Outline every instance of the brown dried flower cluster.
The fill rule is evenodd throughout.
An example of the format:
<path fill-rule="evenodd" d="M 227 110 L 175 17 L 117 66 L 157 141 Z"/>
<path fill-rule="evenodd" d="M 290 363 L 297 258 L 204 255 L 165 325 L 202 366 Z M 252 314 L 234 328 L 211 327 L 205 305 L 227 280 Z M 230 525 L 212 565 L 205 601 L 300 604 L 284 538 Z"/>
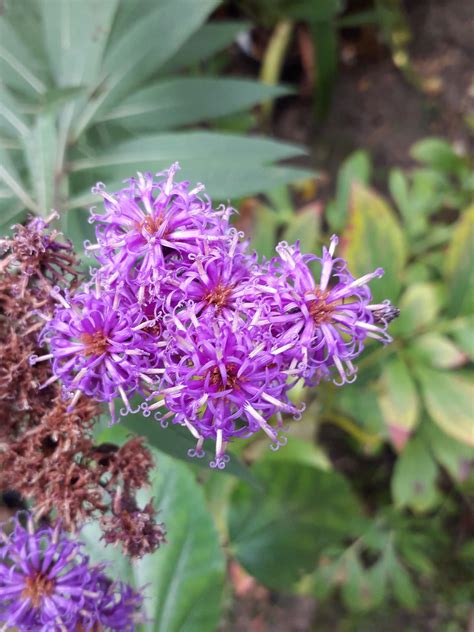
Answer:
<path fill-rule="evenodd" d="M 73 531 L 87 519 L 100 518 L 106 543 L 121 543 L 125 552 L 133 556 L 140 556 L 157 548 L 164 540 L 164 526 L 155 522 L 155 511 L 150 502 L 143 510 L 137 506 L 134 493 L 149 482 L 149 474 L 155 464 L 141 437 L 132 438 L 121 447 L 110 444 L 94 445 L 93 426 L 101 411 L 99 405 L 82 395 L 71 413 L 61 397 L 61 387 L 56 381 L 45 388 L 39 388 L 52 376 L 48 363 L 30 365 L 29 357 L 48 353 L 38 345 L 38 334 L 55 305 L 51 292 L 53 286 L 60 285 L 74 291 L 80 276 L 71 244 L 58 241 L 59 232 L 48 229 L 48 221 L 34 219 L 25 226 L 16 226 L 13 238 L 0 240 L 0 246 L 3 255 L 0 261 L 0 404 L 2 415 L 0 427 L 0 491 L 13 490 L 32 503 L 35 517 L 52 516 L 59 518 L 65 528 Z"/>

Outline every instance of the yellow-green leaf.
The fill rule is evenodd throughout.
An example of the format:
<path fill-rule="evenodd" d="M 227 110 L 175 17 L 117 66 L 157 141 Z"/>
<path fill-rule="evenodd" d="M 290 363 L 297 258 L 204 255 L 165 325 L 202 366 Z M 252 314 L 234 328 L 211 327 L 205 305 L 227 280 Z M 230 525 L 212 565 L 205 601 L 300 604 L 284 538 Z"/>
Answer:
<path fill-rule="evenodd" d="M 398 305 L 400 309 L 400 315 L 398 319 L 391 324 L 391 334 L 396 337 L 403 335 L 409 335 L 418 332 L 433 322 L 439 312 L 441 303 L 438 290 L 435 285 L 428 283 L 418 283 L 409 287 L 404 293 Z"/>
<path fill-rule="evenodd" d="M 404 235 L 394 212 L 385 200 L 370 189 L 355 181 L 352 186 L 349 219 L 349 223 L 343 235 L 344 255 L 348 261 L 350 270 L 354 276 L 361 276 L 374 270 L 379 267 L 385 268 L 385 276 L 380 280 L 374 281 L 371 286 L 375 301 L 380 301 L 386 298 L 395 301 L 398 297 L 401 285 L 403 271 L 406 259 L 406 247 Z"/>
<path fill-rule="evenodd" d="M 381 377 L 379 401 L 383 416 L 388 429 L 391 440 L 397 450 L 401 451 L 418 421 L 419 415 L 419 400 L 415 384 L 406 365 L 400 357 L 394 357 L 386 364 Z"/>
<path fill-rule="evenodd" d="M 462 442 L 474 446 L 474 417 L 473 413 L 474 391 L 474 382 L 463 374 L 417 367 L 416 374 L 421 384 L 425 404 L 429 414 L 435 423 L 448 434 Z"/>
<path fill-rule="evenodd" d="M 430 332 L 418 337 L 411 346 L 410 353 L 416 362 L 420 362 L 426 364 L 435 368 L 446 369 L 458 368 L 468 361 L 468 355 L 460 349 L 447 337 L 434 332 Z"/>
<path fill-rule="evenodd" d="M 453 316 L 460 314 L 470 314 L 474 312 L 474 204 L 463 213 L 454 231 L 447 255 L 446 268 L 446 278 L 448 294 L 448 313 Z"/>

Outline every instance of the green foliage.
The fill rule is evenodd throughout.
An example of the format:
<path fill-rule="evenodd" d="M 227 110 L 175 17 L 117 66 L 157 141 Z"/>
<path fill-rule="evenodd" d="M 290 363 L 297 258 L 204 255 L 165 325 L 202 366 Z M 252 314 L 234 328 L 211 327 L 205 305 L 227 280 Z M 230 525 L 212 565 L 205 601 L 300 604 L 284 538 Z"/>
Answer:
<path fill-rule="evenodd" d="M 132 563 L 115 549 L 105 548 L 101 541 L 97 525 L 89 525 L 81 532 L 88 545 L 88 550 L 95 561 L 107 559 L 113 564 L 115 576 L 137 588 L 144 588 L 146 596 L 146 613 L 151 621 L 141 627 L 141 632 L 180 632 L 184 630 L 191 632 L 214 632 L 219 620 L 224 580 L 225 562 L 213 521 L 207 509 L 203 491 L 186 466 L 160 453 L 154 452 L 157 464 L 149 492 L 141 496 L 140 501 L 146 503 L 151 497 L 160 511 L 160 518 L 167 524 L 167 543 L 154 553 Z"/>
<path fill-rule="evenodd" d="M 285 88 L 268 86 L 253 80 L 182 76 L 181 71 L 191 67 L 195 70 L 211 55 L 229 44 L 243 24 L 229 22 L 205 24 L 207 17 L 219 5 L 219 0 L 162 0 L 155 2 L 128 3 L 122 0 L 72 2 L 23 0 L 17 3 L 7 2 L 0 19 L 1 46 L 0 67 L 4 83 L 0 84 L 0 150 L 2 161 L 0 172 L 0 210 L 8 209 L 8 214 L 1 219 L 3 227 L 26 210 L 47 216 L 51 209 L 75 210 L 95 201 L 89 192 L 92 185 L 101 177 L 112 188 L 139 169 L 159 170 L 179 160 L 185 177 L 207 183 L 210 194 L 221 199 L 257 192 L 306 176 L 308 171 L 275 166 L 275 161 L 301 153 L 301 148 L 256 138 L 244 138 L 220 132 L 183 133 L 175 130 L 237 113 L 289 91 Z M 81 241 L 86 235 L 81 231 L 75 238 Z"/>
<path fill-rule="evenodd" d="M 339 474 L 296 463 L 272 462 L 268 459 L 259 462 L 253 468 L 254 473 L 263 482 L 264 490 L 255 490 L 244 484 L 237 486 L 231 499 L 229 523 L 229 534 L 232 552 L 243 566 L 260 581 L 269 586 L 287 591 L 303 574 L 313 568 L 318 555 L 324 548 L 339 543 L 354 534 L 360 509 L 346 481 Z"/>
<path fill-rule="evenodd" d="M 473 374 L 472 237 L 473 225 L 471 161 L 438 138 L 416 143 L 411 154 L 424 164 L 409 171 L 392 170 L 387 181 L 392 200 L 385 199 L 370 186 L 372 167 L 368 154 L 358 150 L 341 165 L 334 195 L 316 228 L 305 222 L 308 209 L 291 215 L 291 200 L 280 193 L 269 196 L 270 205 L 257 214 L 256 245 L 269 252 L 272 240 L 296 238 L 303 225 L 306 249 L 314 241 L 327 242 L 330 232 L 342 232 L 342 247 L 352 272 L 358 277 L 380 266 L 385 268 L 385 277 L 372 283 L 376 301 L 388 298 L 400 307 L 401 316 L 389 326 L 395 342 L 386 348 L 369 345 L 361 358 L 357 382 L 338 391 L 331 383 L 319 386 L 317 397 L 308 392 L 304 424 L 316 417 L 316 426 L 331 424 L 350 437 L 343 450 L 348 461 L 359 462 L 358 475 L 351 476 L 352 492 L 371 502 L 370 512 L 362 512 L 347 499 L 353 518 L 340 514 L 354 528 L 342 540 L 328 535 L 327 546 L 321 547 L 317 529 L 332 506 L 331 498 L 315 491 L 320 517 L 315 517 L 312 540 L 306 540 L 304 526 L 293 517 L 292 506 L 299 506 L 295 515 L 304 515 L 305 500 L 298 484 L 299 455 L 292 454 L 294 472 L 285 482 L 274 472 L 279 484 L 269 486 L 260 501 L 258 491 L 245 491 L 241 483 L 232 496 L 230 531 L 243 536 L 235 545 L 235 554 L 247 570 L 269 586 L 309 592 L 321 599 L 337 598 L 349 612 L 364 614 L 396 602 L 407 611 L 432 598 L 430 590 L 435 590 L 440 601 L 459 598 L 462 602 L 467 580 L 462 555 L 454 546 L 452 522 L 463 508 L 451 500 L 454 488 L 461 497 L 472 488 L 472 468 L 474 463 Z M 296 541 L 293 559 L 280 530 L 291 527 Z M 451 568 L 451 580 L 445 581 L 435 569 Z M 378 468 L 372 472 L 366 460 L 367 451 Z M 273 557 L 268 544 L 275 538 L 278 555 Z M 387 442 L 393 447 L 392 462 L 387 461 Z M 329 226 L 328 235 L 321 234 L 326 222 Z M 306 576 L 294 585 L 304 568 Z M 310 557 L 315 570 L 310 572 Z"/>

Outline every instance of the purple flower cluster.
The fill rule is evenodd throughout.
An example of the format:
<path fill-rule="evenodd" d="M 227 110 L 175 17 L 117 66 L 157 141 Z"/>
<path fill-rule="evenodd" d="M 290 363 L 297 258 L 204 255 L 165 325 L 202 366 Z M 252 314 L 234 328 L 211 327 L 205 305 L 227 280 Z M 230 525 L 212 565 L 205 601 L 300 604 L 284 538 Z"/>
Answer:
<path fill-rule="evenodd" d="M 368 281 L 383 274 L 381 269 L 355 280 L 343 259 L 335 257 L 336 236 L 321 257 L 301 253 L 298 245 L 279 244 L 274 260 L 260 262 L 255 253 L 249 253 L 247 240 L 229 222 L 233 210 L 222 206 L 214 210 L 210 200 L 202 194 L 202 184 L 191 190 L 188 182 L 175 182 L 177 163 L 154 179 L 151 174 L 140 175 L 119 192 L 110 195 L 101 183 L 93 190 L 103 198 L 105 211 L 101 214 L 92 209 L 90 221 L 96 225 L 96 244 L 86 243 L 86 249 L 95 256 L 100 266 L 92 271 L 92 279 L 71 297 L 55 291 L 59 305 L 54 317 L 44 328 L 43 339 L 49 341 L 51 353 L 39 359 L 52 359 L 54 379 L 60 379 L 73 407 L 81 393 L 110 404 L 112 415 L 115 398 L 123 400 L 122 415 L 132 410 L 129 399 L 138 394 L 144 416 L 153 415 L 165 426 L 170 422 L 186 427 L 196 439 L 196 449 L 189 452 L 194 456 L 201 456 L 204 439 L 214 439 L 217 448 L 213 467 L 225 467 L 225 445 L 235 437 L 247 437 L 263 429 L 276 449 L 286 440 L 281 434 L 283 413 L 298 417 L 300 413 L 287 396 L 297 380 L 313 385 L 326 378 L 343 384 L 356 378 L 354 362 L 369 337 L 388 343 L 387 325 L 395 312 L 388 302 L 372 306 Z M 320 268 L 318 279 L 310 270 Z"/>
<path fill-rule="evenodd" d="M 0 530 L 0 622 L 4 624 L 3 629 L 15 629 L 21 632 L 59 632 L 105 630 L 125 632 L 133 632 L 138 622 L 142 620 L 139 610 L 142 605 L 143 598 L 129 586 L 120 582 L 113 582 L 104 573 L 104 566 L 92 566 L 89 559 L 82 551 L 83 543 L 67 538 L 59 524 L 53 528 L 44 526 L 36 527 L 28 515 L 25 528 L 17 516 L 13 521 L 13 528 L 7 536 L 8 524 L 3 525 L 6 530 Z"/>

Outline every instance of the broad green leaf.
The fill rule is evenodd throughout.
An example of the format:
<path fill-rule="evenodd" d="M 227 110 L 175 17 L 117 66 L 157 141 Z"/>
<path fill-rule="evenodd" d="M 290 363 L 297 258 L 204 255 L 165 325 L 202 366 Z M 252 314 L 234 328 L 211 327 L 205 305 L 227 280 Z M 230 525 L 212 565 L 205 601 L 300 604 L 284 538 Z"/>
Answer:
<path fill-rule="evenodd" d="M 227 46 L 234 42 L 238 34 L 249 29 L 249 23 L 242 21 L 230 21 L 221 20 L 210 22 L 204 25 L 189 38 L 172 58 L 168 60 L 160 70 L 160 74 L 174 72 L 182 68 L 193 66 L 204 61 Z"/>
<path fill-rule="evenodd" d="M 42 27 L 51 69 L 58 87 L 87 85 L 94 83 L 98 73 L 109 35 L 118 0 L 73 0 L 65 2 L 61 0 L 41 0 Z"/>
<path fill-rule="evenodd" d="M 283 87 L 269 86 L 252 80 L 224 78 L 199 78 L 180 77 L 162 80 L 135 92 L 111 110 L 103 114 L 101 121 L 118 121 L 128 129 L 137 132 L 150 130 L 154 132 L 175 128 L 213 118 L 225 116 L 252 106 L 267 99 L 284 95 L 289 91 Z"/>
<path fill-rule="evenodd" d="M 357 421 L 361 426 L 363 430 L 372 434 L 374 439 L 379 436 L 385 437 L 387 427 L 380 408 L 379 398 L 373 385 L 368 383 L 362 383 L 360 375 L 355 384 L 345 385 L 344 389 L 340 389 L 337 393 L 336 405 L 338 409 Z"/>
<path fill-rule="evenodd" d="M 448 297 L 448 314 L 454 316 L 474 313 L 474 204 L 463 213 L 455 228 L 451 242 L 448 250 L 446 264 L 446 278 Z"/>
<path fill-rule="evenodd" d="M 420 409 L 418 396 L 415 384 L 406 365 L 400 357 L 396 356 L 390 359 L 384 367 L 380 383 L 379 404 L 392 441 L 397 450 L 402 451 L 412 432 L 418 422 Z"/>
<path fill-rule="evenodd" d="M 309 204 L 294 215 L 287 228 L 284 232 L 282 238 L 290 244 L 294 244 L 298 240 L 300 243 L 301 251 L 305 253 L 311 253 L 315 251 L 320 233 L 321 223 L 321 207 L 316 204 Z"/>
<path fill-rule="evenodd" d="M 435 425 L 431 423 L 427 423 L 422 426 L 421 430 L 423 437 L 425 437 L 430 449 L 438 463 L 443 466 L 456 481 L 462 482 L 466 480 L 474 467 L 474 450 L 471 446 L 461 443 L 444 433 Z"/>
<path fill-rule="evenodd" d="M 131 22 L 120 38 L 108 48 L 104 60 L 98 94 L 89 103 L 84 109 L 75 126 L 76 139 L 88 125 L 126 96 L 131 90 L 139 85 L 159 69 L 202 24 L 218 3 L 218 0 L 201 0 L 197 3 L 193 0 L 161 0 L 156 7 L 139 18 Z"/>
<path fill-rule="evenodd" d="M 197 484 L 193 475 L 186 466 L 160 453 L 155 453 L 156 464 L 149 492 L 140 496 L 140 502 L 145 503 L 151 497 L 167 530 L 167 542 L 161 546 L 157 552 L 130 563 L 119 549 L 105 548 L 100 540 L 100 533 L 96 525 L 87 525 L 81 533 L 82 539 L 87 539 L 88 551 L 96 562 L 107 559 L 111 562 L 110 573 L 113 577 L 132 584 L 135 588 L 144 588 L 145 597 L 145 611 L 150 621 L 142 626 L 143 632 L 214 632 L 219 621 L 225 572 L 225 559 L 219 544 L 218 535 L 208 510 L 202 488 Z"/>
<path fill-rule="evenodd" d="M 45 112 L 36 117 L 34 126 L 28 136 L 24 137 L 23 141 L 29 172 L 30 184 L 35 196 L 40 214 L 44 216 L 49 215 L 55 203 L 56 174 L 55 170 L 57 151 L 57 133 L 54 114 Z"/>
<path fill-rule="evenodd" d="M 465 162 L 462 156 L 458 155 L 447 141 L 439 138 L 432 137 L 421 140 L 416 143 L 412 146 L 410 151 L 411 155 L 414 159 L 440 170 L 448 172 L 456 172 L 463 168 Z"/>
<path fill-rule="evenodd" d="M 230 546 L 233 553 L 244 568 L 261 582 L 273 588 L 279 588 L 288 591 L 301 576 L 315 567 L 318 556 L 327 546 L 340 543 L 343 539 L 357 532 L 360 515 L 360 509 L 344 478 L 333 472 L 324 472 L 316 468 L 292 463 L 261 461 L 251 469 L 266 487 L 263 492 L 240 483 L 233 493 L 229 519 Z"/>
<path fill-rule="evenodd" d="M 332 230 L 337 232 L 342 230 L 346 223 L 349 210 L 350 196 L 353 182 L 358 182 L 368 186 L 371 177 L 372 167 L 369 155 L 365 150 L 357 150 L 346 158 L 339 170 L 337 178 L 336 193 L 336 197 L 328 206 L 326 215 Z"/>
<path fill-rule="evenodd" d="M 412 335 L 426 328 L 434 322 L 440 310 L 440 300 L 438 288 L 434 284 L 428 283 L 417 283 L 409 287 L 402 296 L 399 303 L 400 315 L 395 322 L 391 324 L 391 332 L 395 337 Z"/>
<path fill-rule="evenodd" d="M 400 507 L 409 507 L 413 510 L 423 512 L 433 507 L 439 498 L 436 488 L 437 467 L 426 445 L 418 436 L 410 440 L 397 460 L 392 479 L 392 492 L 395 504 Z"/>
<path fill-rule="evenodd" d="M 357 277 L 362 276 L 380 267 L 386 271 L 383 278 L 372 281 L 371 288 L 375 303 L 388 298 L 396 302 L 401 287 L 402 275 L 406 258 L 406 249 L 405 240 L 398 221 L 387 202 L 371 190 L 358 183 L 353 182 L 352 187 L 349 219 L 349 223 L 343 235 L 344 252 L 352 274 Z"/>
<path fill-rule="evenodd" d="M 463 374 L 452 372 L 434 370 L 417 366 L 416 374 L 421 384 L 425 404 L 429 414 L 435 423 L 445 432 L 459 441 L 474 446 L 474 417 L 473 413 L 474 387 L 473 381 Z"/>
<path fill-rule="evenodd" d="M 410 346 L 409 352 L 415 361 L 424 363 L 435 368 L 448 369 L 460 367 L 468 361 L 468 356 L 462 351 L 447 337 L 434 332 L 430 332 L 415 339 Z"/>
<path fill-rule="evenodd" d="M 205 454 L 203 458 L 197 459 L 191 459 L 188 455 L 189 450 L 195 448 L 196 441 L 186 429 L 170 423 L 169 427 L 163 429 L 160 424 L 152 418 L 145 418 L 141 413 L 127 415 L 121 423 L 134 433 L 146 437 L 150 444 L 161 451 L 174 457 L 204 468 L 209 468 L 209 464 L 215 458 L 215 443 L 207 440 L 204 445 Z M 249 484 L 258 486 L 258 482 L 250 469 L 243 464 L 238 458 L 230 452 L 230 460 L 223 472 L 237 477 Z"/>
<path fill-rule="evenodd" d="M 290 462 L 308 465 L 326 471 L 332 470 L 332 466 L 328 457 L 322 448 L 312 441 L 305 440 L 294 436 L 287 435 L 288 443 L 281 449 L 274 451 L 268 449 L 268 445 L 264 445 L 264 451 L 260 451 L 258 458 L 263 459 L 269 463 Z"/>
<path fill-rule="evenodd" d="M 473 315 L 456 319 L 455 321 L 452 321 L 452 325 L 450 329 L 450 333 L 454 338 L 457 344 L 468 356 L 471 361 L 474 361 L 474 337 L 473 333 L 474 329 L 474 313 Z"/>

